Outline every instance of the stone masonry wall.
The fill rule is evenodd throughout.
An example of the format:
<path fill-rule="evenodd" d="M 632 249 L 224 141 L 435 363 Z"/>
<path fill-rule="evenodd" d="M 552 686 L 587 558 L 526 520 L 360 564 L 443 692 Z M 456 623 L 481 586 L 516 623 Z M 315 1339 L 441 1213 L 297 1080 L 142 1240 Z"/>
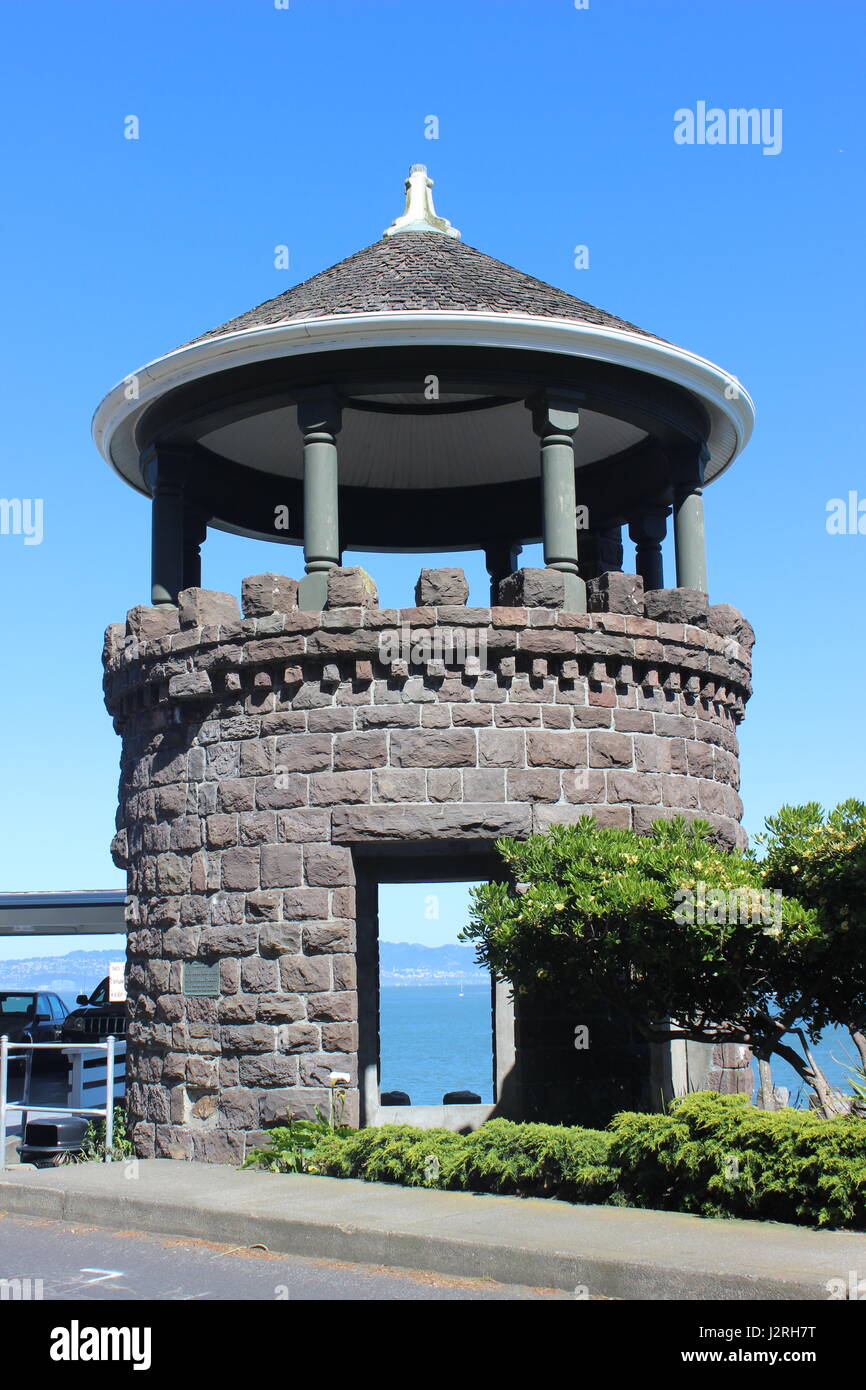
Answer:
<path fill-rule="evenodd" d="M 356 570 L 333 572 L 327 610 L 315 614 L 297 611 L 295 581 L 267 574 L 244 581 L 244 617 L 234 596 L 193 589 L 181 593 L 178 608 L 136 608 L 107 630 L 104 653 L 106 702 L 124 741 L 115 861 L 128 869 L 129 1104 L 138 1153 L 234 1162 L 266 1127 L 328 1105 L 330 1072 L 349 1073 L 347 1120 L 357 1121 L 354 847 L 443 841 L 487 846 L 501 834 L 521 836 L 590 812 L 605 824 L 646 830 L 658 816 L 703 817 L 727 845 L 742 844 L 736 731 L 749 691 L 751 628 L 735 611 L 681 589 L 643 596 L 633 576 L 605 576 L 591 590 L 592 612 L 583 616 L 558 610 L 552 571 L 525 571 L 502 586 L 510 606 L 469 609 L 446 572 L 431 572 L 417 608 L 379 610 L 369 580 Z M 383 633 L 435 634 L 436 628 L 472 632 L 482 655 L 457 664 L 404 647 L 387 663 L 382 660 Z M 187 997 L 182 990 L 185 960 L 219 961 L 220 998 Z"/>

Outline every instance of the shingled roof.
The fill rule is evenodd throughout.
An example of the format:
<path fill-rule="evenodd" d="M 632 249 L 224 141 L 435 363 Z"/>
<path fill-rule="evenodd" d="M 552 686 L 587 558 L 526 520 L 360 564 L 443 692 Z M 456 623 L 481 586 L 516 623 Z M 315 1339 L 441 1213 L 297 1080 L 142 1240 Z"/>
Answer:
<path fill-rule="evenodd" d="M 616 329 L 664 342 L 632 324 L 491 257 L 461 241 L 432 231 L 415 231 L 385 237 L 335 265 L 194 340 L 200 343 L 227 333 L 335 315 L 389 311 L 443 312 L 466 311 L 507 315 L 528 315 L 555 318 Z"/>

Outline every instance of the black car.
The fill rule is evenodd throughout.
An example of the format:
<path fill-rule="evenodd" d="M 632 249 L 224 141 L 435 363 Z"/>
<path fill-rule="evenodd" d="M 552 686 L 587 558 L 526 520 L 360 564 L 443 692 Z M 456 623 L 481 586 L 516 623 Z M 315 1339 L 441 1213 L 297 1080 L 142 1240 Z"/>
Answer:
<path fill-rule="evenodd" d="M 68 1013 L 67 1007 L 56 993 L 45 991 L 1 990 L 0 995 L 0 1036 L 5 1035 L 13 1042 L 53 1043 L 60 1041 L 63 1025 Z M 27 1054 L 13 1051 L 10 1055 L 10 1066 L 22 1067 Z M 56 1062 L 58 1054 L 34 1054 L 34 1066 L 38 1057 L 44 1057 L 48 1066 L 53 1055 Z"/>
<path fill-rule="evenodd" d="M 65 1019 L 62 1032 L 62 1041 L 69 1043 L 82 1043 L 112 1035 L 122 1037 L 126 1034 L 127 1014 L 126 1002 L 109 1002 L 109 981 L 107 976 L 89 996 L 82 994 L 78 996 L 76 1002 L 80 1007 L 69 1012 Z"/>

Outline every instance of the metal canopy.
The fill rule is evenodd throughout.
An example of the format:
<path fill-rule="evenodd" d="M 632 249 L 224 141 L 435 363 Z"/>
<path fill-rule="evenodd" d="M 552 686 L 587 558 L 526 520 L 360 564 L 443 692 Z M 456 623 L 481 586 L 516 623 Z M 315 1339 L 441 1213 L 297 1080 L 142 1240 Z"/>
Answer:
<path fill-rule="evenodd" d="M 92 890 L 93 891 L 0 894 L 0 937 L 58 935 L 126 934 L 125 912 L 126 894 L 122 891 Z"/>

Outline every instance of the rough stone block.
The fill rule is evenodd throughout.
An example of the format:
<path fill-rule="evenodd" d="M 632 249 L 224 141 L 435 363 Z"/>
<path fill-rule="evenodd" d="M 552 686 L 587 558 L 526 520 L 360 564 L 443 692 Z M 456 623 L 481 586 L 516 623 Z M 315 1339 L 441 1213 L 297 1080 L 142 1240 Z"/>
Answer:
<path fill-rule="evenodd" d="M 283 991 L 294 993 L 305 993 L 331 990 L 332 984 L 331 955 L 322 955 L 313 956 L 297 955 L 290 957 L 285 955 L 279 962 L 280 979 Z"/>
<path fill-rule="evenodd" d="M 168 895 L 181 894 L 188 891 L 190 878 L 190 861 L 175 854 L 164 854 L 158 856 L 156 862 L 156 880 L 159 891 Z"/>
<path fill-rule="evenodd" d="M 347 843 L 362 841 L 397 840 L 422 843 L 426 840 L 494 840 L 503 836 L 522 837 L 529 833 L 530 817 L 528 808 L 462 803 L 449 805 L 413 806 L 403 804 L 338 809 L 333 812 L 333 831 L 335 840 Z M 558 773 L 534 773 L 529 776 L 558 778 Z"/>
<path fill-rule="evenodd" d="M 277 832 L 279 840 L 297 844 L 305 842 L 327 841 L 329 835 L 330 815 L 327 811 L 311 809 L 302 811 L 284 810 L 277 813 Z"/>
<path fill-rule="evenodd" d="M 562 572 L 546 567 L 521 569 L 501 580 L 498 587 L 498 603 L 503 607 L 526 608 L 563 608 L 565 596 L 564 576 Z"/>
<path fill-rule="evenodd" d="M 746 654 L 750 653 L 755 641 L 755 635 L 753 627 L 739 611 L 727 604 L 715 604 L 707 608 L 707 625 L 710 631 L 724 638 L 731 638 L 746 649 Z"/>
<path fill-rule="evenodd" d="M 602 612 L 638 616 L 644 616 L 644 588 L 642 576 L 616 571 L 606 571 L 597 577 L 588 581 L 588 608 L 590 612 Z"/>
<path fill-rule="evenodd" d="M 320 1037 L 320 1031 L 313 1023 L 300 1021 L 279 1027 L 277 1031 L 279 1047 L 283 1053 L 304 1052 L 317 1049 Z"/>
<path fill-rule="evenodd" d="M 327 609 L 358 607 L 365 608 L 378 608 L 378 596 L 376 584 L 367 571 L 360 567 L 336 567 L 327 573 Z"/>
<path fill-rule="evenodd" d="M 257 929 L 255 925 L 241 922 L 222 925 L 212 925 L 201 930 L 200 950 L 203 957 L 216 956 L 233 956 L 252 953 L 257 949 Z"/>
<path fill-rule="evenodd" d="M 308 955 L 329 954 L 345 952 L 354 949 L 355 939 L 354 923 L 346 920 L 335 920 L 318 922 L 304 922 L 302 935 L 304 952 Z"/>
<path fill-rule="evenodd" d="M 299 848 L 289 843 L 280 844 L 263 846 L 261 850 L 261 882 L 263 888 L 293 888 L 301 885 L 302 853 Z"/>
<path fill-rule="evenodd" d="M 179 613 L 176 607 L 167 604 L 156 607 L 140 605 L 129 610 L 126 621 L 126 635 L 149 641 L 155 641 L 179 631 Z"/>
<path fill-rule="evenodd" d="M 430 802 L 437 803 L 455 802 L 461 800 L 461 778 L 459 772 L 446 769 L 435 769 L 427 772 L 427 798 Z"/>
<path fill-rule="evenodd" d="M 241 985 L 243 990 L 248 993 L 272 993 L 280 989 L 279 969 L 277 960 L 263 959 L 257 956 L 252 956 L 243 960 L 241 964 Z"/>
<path fill-rule="evenodd" d="M 500 803 L 505 801 L 505 769 L 486 769 L 467 769 L 463 774 L 463 797 L 465 801 L 473 803 Z"/>
<path fill-rule="evenodd" d="M 706 629 L 708 621 L 708 607 L 706 594 L 699 590 L 686 588 L 674 588 L 647 591 L 645 598 L 645 607 L 646 617 L 652 621 L 688 625 Z"/>
<path fill-rule="evenodd" d="M 275 1036 L 273 1027 L 260 1024 L 222 1027 L 220 1036 L 223 1049 L 230 1051 L 236 1051 L 240 1053 L 273 1053 Z"/>
<path fill-rule="evenodd" d="M 227 850 L 222 854 L 221 867 L 221 877 L 222 887 L 227 890 L 250 891 L 259 888 L 259 851 L 252 848 L 236 848 Z"/>
<path fill-rule="evenodd" d="M 255 783 L 253 779 L 240 780 L 236 779 L 220 779 L 217 791 L 217 803 L 220 811 L 228 813 L 253 810 L 255 795 Z"/>
<path fill-rule="evenodd" d="M 228 848 L 237 844 L 238 834 L 236 815 L 217 813 L 207 817 L 206 824 L 206 837 L 209 848 L 216 849 Z"/>
<path fill-rule="evenodd" d="M 301 928 L 297 922 L 280 922 L 274 921 L 262 926 L 259 931 L 258 942 L 259 952 L 264 956 L 280 957 L 285 954 L 292 954 L 300 951 L 301 937 Z"/>
<path fill-rule="evenodd" d="M 421 607 L 437 607 L 451 605 L 465 605 L 468 599 L 469 588 L 464 571 L 460 568 L 425 569 L 421 572 L 415 588 L 416 603 Z"/>
<path fill-rule="evenodd" d="M 476 765 L 476 733 L 469 729 L 437 730 L 397 732 L 391 736 L 391 762 L 396 767 L 453 768 Z"/>
<path fill-rule="evenodd" d="M 275 614 L 291 613 L 297 609 L 298 582 L 280 574 L 268 572 L 244 578 L 242 582 L 242 607 L 244 616 L 248 618 L 257 618 Z"/>
<path fill-rule="evenodd" d="M 268 921 L 278 921 L 281 898 L 280 893 L 274 890 L 248 893 L 245 899 L 245 916 L 248 921 L 257 923 Z"/>
<path fill-rule="evenodd" d="M 412 770 L 380 771 L 373 773 L 372 786 L 373 800 L 377 802 L 417 802 L 426 800 L 426 782 L 424 770 L 419 769 Z"/>
<path fill-rule="evenodd" d="M 632 766 L 633 758 L 632 740 L 629 735 L 601 730 L 592 730 L 589 735 L 589 765 L 593 768 L 627 768 Z"/>
<path fill-rule="evenodd" d="M 360 732 L 356 733 L 337 734 L 334 740 L 333 767 L 335 772 L 383 767 L 387 761 L 386 734 L 379 732 Z"/>
<path fill-rule="evenodd" d="M 659 776 L 625 771 L 613 771 L 606 774 L 607 800 L 612 803 L 631 803 L 636 806 L 657 804 L 661 799 L 661 784 Z"/>
<path fill-rule="evenodd" d="M 237 623 L 241 620 L 238 602 L 235 596 L 230 594 L 198 588 L 190 588 L 181 591 L 178 597 L 180 627 L 184 629 L 202 627 L 218 627 Z"/>
<path fill-rule="evenodd" d="M 583 765 L 586 761 L 587 737 L 582 731 L 567 731 L 529 730 L 526 734 L 527 762 L 530 767 L 565 768 L 573 768 Z"/>
<path fill-rule="evenodd" d="M 509 771 L 507 775 L 507 796 L 509 801 L 530 802 L 557 802 L 560 797 L 560 775 L 558 771 L 544 770 L 530 770 L 528 771 Z"/>
<path fill-rule="evenodd" d="M 286 891 L 283 895 L 283 918 L 291 922 L 322 918 L 328 916 L 328 893 L 326 888 L 299 888 Z"/>
<path fill-rule="evenodd" d="M 312 805 L 326 806 L 367 803 L 370 799 L 370 773 L 361 771 L 313 774 L 310 778 L 309 797 Z"/>
<path fill-rule="evenodd" d="M 172 676 L 169 681 L 169 698 L 180 702 L 206 700 L 212 698 L 212 686 L 210 677 L 207 672 L 202 670 Z"/>
<path fill-rule="evenodd" d="M 312 845 L 304 849 L 304 871 L 306 884 L 311 887 L 335 887 L 354 885 L 355 880 L 351 854 L 347 849 L 338 846 Z M 338 811 L 335 815 L 346 814 Z"/>
<path fill-rule="evenodd" d="M 339 1021 L 354 1021 L 357 1016 L 357 1001 L 354 992 L 338 992 L 329 990 L 326 992 L 310 994 L 308 998 L 308 1016 L 310 1020 L 334 1022 Z"/>

